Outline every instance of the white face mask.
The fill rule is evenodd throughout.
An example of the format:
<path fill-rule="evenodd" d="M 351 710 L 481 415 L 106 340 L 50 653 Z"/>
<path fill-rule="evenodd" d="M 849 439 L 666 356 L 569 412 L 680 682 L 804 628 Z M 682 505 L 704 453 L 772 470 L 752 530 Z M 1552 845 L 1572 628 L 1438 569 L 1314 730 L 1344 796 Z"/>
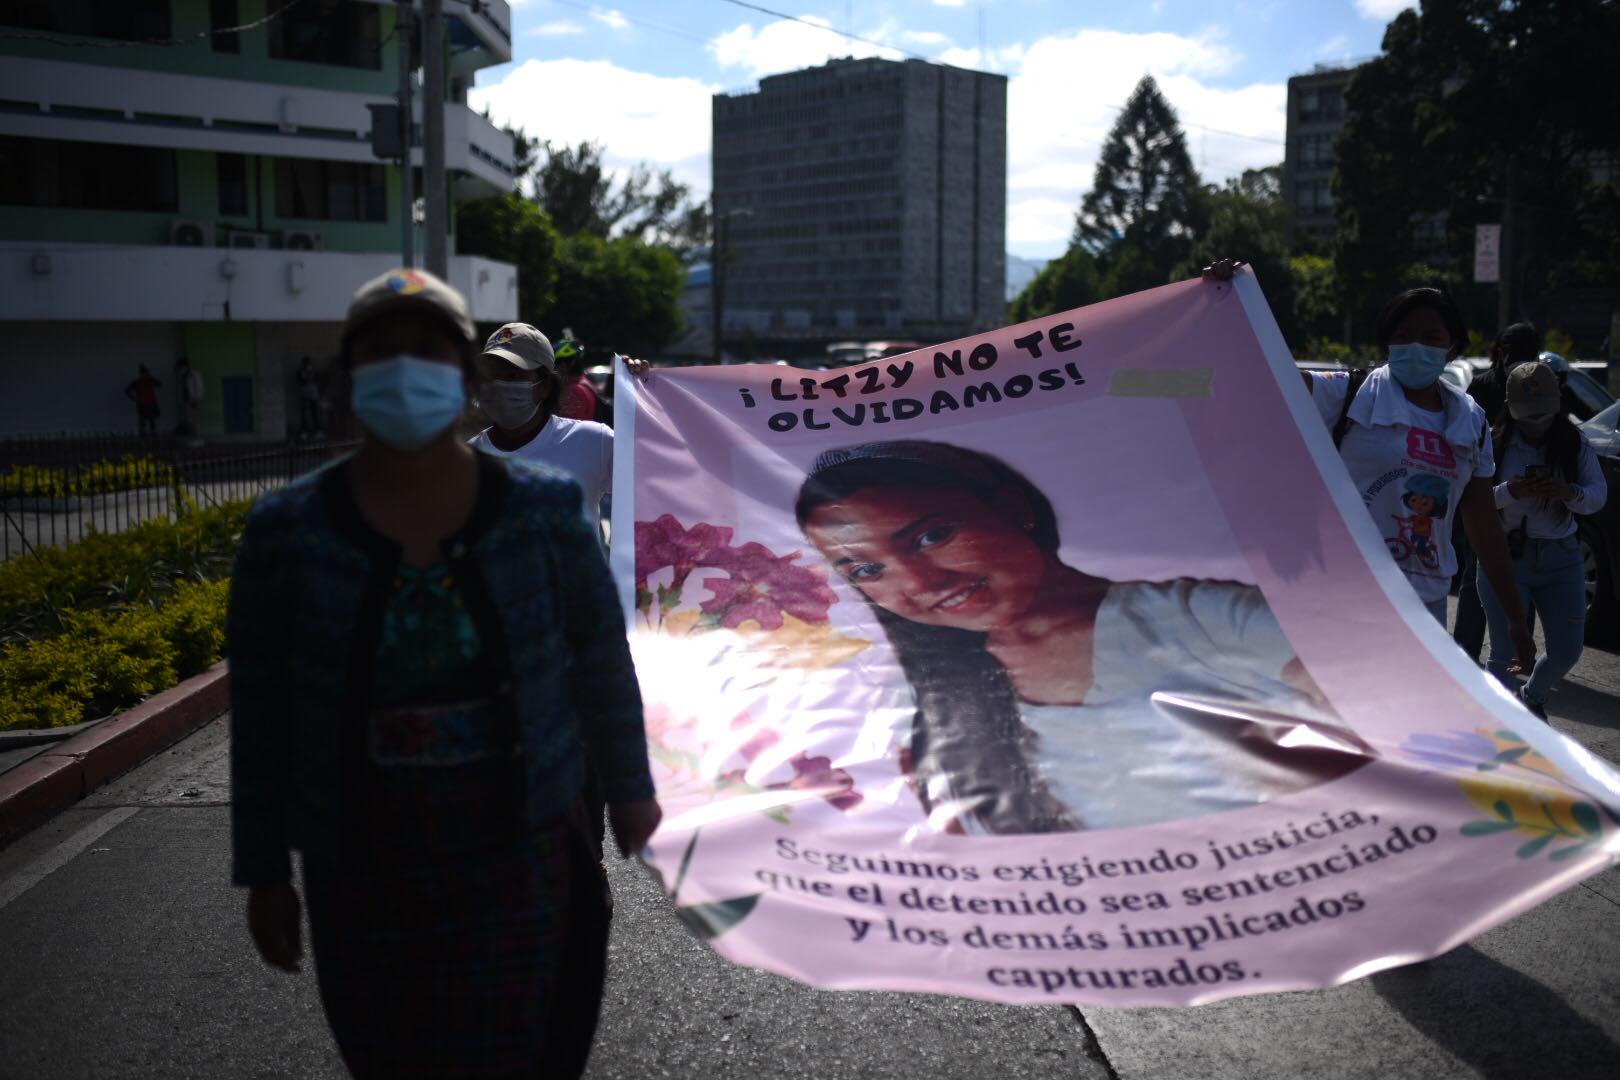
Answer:
<path fill-rule="evenodd" d="M 536 397 L 537 383 L 515 380 L 492 380 L 481 384 L 478 400 L 479 405 L 497 427 L 508 430 L 520 429 L 539 412 L 540 405 Z"/>

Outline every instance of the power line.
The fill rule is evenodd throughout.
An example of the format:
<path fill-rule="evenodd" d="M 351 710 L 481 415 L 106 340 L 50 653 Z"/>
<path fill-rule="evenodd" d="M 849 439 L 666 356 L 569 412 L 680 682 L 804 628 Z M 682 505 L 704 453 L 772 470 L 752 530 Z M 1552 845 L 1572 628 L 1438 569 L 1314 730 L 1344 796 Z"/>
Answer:
<path fill-rule="evenodd" d="M 881 41 L 859 35 L 847 30 L 840 30 L 835 27 L 771 9 L 743 0 L 721 0 L 723 2 L 768 15 L 780 20 L 790 21 L 877 47 L 899 53 L 911 58 L 931 63 L 939 63 L 930 57 Z"/>
<path fill-rule="evenodd" d="M 875 39 L 765 7 L 745 0 L 721 0 L 723 2 L 771 16 L 778 19 L 797 23 L 877 47 L 893 51 L 912 58 L 936 64 L 941 62 L 933 58 Z M 1190 123 L 1185 126 L 1212 134 L 1285 146 L 1286 140 L 1246 134 Z M 1123 112 L 1124 106 L 1098 103 L 1100 107 L 1108 108 L 1116 112 Z M 981 48 L 980 55 L 982 62 L 984 54 Z"/>
<path fill-rule="evenodd" d="M 7 31 L 0 34 L 0 39 L 41 41 L 64 47 L 112 48 L 133 47 L 179 47 L 216 36 L 253 30 L 269 24 L 294 7 L 299 5 L 304 0 L 290 0 L 281 7 L 257 20 L 231 27 L 213 28 L 180 38 L 113 41 L 83 40 L 62 37 L 48 33 L 21 31 Z"/>
<path fill-rule="evenodd" d="M 612 13 L 632 24 L 678 37 L 704 45 L 708 45 L 708 40 L 702 37 L 677 28 L 643 19 L 637 19 L 613 8 Z M 598 5 L 579 2 L 577 0 L 552 0 L 557 4 L 585 12 L 598 17 L 602 16 L 604 10 Z"/>

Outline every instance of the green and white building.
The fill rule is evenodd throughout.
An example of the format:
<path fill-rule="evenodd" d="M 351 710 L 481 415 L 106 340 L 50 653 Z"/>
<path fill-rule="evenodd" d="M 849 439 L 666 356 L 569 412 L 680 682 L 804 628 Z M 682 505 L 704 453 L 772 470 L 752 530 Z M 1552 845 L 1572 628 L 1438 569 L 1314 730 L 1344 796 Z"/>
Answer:
<path fill-rule="evenodd" d="M 323 365 L 332 359 L 348 297 L 359 283 L 399 264 L 405 216 L 398 168 L 372 155 L 370 105 L 394 101 L 401 63 L 395 3 L 336 0 L 12 0 L 0 3 L 0 434 L 134 429 L 134 412 L 122 390 L 143 363 L 164 383 L 164 427 L 179 418 L 173 364 L 184 355 L 205 379 L 201 433 L 215 437 L 282 438 L 298 422 L 293 374 L 304 355 Z M 444 0 L 448 59 L 444 125 L 449 188 L 453 202 L 512 189 L 511 138 L 466 106 L 476 71 L 511 60 L 510 13 L 506 0 Z M 448 278 L 467 296 L 479 321 L 497 323 L 516 318 L 516 267 L 455 253 L 452 236 Z"/>

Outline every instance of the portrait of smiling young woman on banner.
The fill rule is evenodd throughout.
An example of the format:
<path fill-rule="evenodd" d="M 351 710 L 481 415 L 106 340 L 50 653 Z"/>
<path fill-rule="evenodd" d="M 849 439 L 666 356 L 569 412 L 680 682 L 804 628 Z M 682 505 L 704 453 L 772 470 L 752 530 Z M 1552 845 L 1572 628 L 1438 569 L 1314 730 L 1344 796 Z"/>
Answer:
<path fill-rule="evenodd" d="M 1014 469 L 991 455 L 934 441 L 875 442 L 821 453 L 800 489 L 794 510 L 803 533 L 874 611 L 916 696 L 917 715 L 905 756 L 935 828 L 973 833 L 1025 833 L 1136 826 L 1250 806 L 1342 775 L 1368 761 L 1371 751 L 1339 722 L 1286 638 L 1259 589 L 1240 583 L 1180 577 L 1162 581 L 1111 581 L 1062 562 L 1056 514 L 1048 497 Z"/>

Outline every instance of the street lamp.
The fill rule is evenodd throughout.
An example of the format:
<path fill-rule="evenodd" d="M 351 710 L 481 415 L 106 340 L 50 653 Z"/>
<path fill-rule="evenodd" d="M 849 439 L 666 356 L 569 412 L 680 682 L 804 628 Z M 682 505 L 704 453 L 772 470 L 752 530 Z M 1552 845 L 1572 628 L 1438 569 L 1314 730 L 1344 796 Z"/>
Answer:
<path fill-rule="evenodd" d="M 723 291 L 724 280 L 722 267 L 724 259 L 725 238 L 728 224 L 732 217 L 752 217 L 752 209 L 736 208 L 714 216 L 714 240 L 711 253 L 711 275 L 714 361 L 718 364 L 723 362 L 722 337 Z"/>

